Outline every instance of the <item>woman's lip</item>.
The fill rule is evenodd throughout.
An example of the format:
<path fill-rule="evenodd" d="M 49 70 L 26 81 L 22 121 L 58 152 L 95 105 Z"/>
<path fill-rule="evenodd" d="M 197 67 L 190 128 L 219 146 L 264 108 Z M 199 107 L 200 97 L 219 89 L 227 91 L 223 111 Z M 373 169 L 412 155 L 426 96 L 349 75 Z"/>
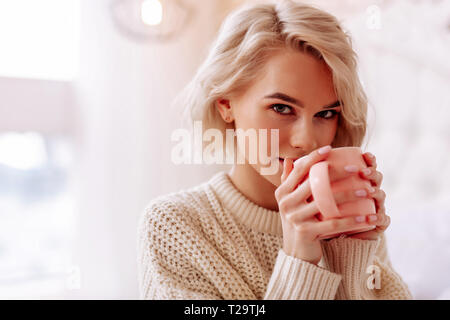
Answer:
<path fill-rule="evenodd" d="M 298 159 L 300 158 L 298 157 L 294 157 L 289 159 L 292 159 L 293 163 L 294 162 Z M 283 163 L 284 162 L 284 158 L 279 157 L 279 161 Z"/>

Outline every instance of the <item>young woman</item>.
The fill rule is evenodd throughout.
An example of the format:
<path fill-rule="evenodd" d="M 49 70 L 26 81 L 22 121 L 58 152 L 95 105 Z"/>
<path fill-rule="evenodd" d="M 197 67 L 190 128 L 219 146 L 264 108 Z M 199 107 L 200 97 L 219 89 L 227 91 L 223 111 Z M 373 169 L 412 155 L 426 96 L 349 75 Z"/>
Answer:
<path fill-rule="evenodd" d="M 312 195 L 307 174 L 312 164 L 326 159 L 331 147 L 360 146 L 366 131 L 367 100 L 357 75 L 356 58 L 349 36 L 343 31 L 335 17 L 314 7 L 289 0 L 284 0 L 244 6 L 230 14 L 223 24 L 209 55 L 187 88 L 182 99 L 193 120 L 202 120 L 203 130 L 216 127 L 225 134 L 225 129 L 279 129 L 279 168 L 276 174 L 261 175 L 261 162 L 251 163 L 245 156 L 245 163 L 235 163 L 230 172 L 219 172 L 200 185 L 156 198 L 150 202 L 140 220 L 138 241 L 140 294 L 143 299 L 413 299 L 407 286 L 391 266 L 387 252 L 384 232 L 390 223 L 384 207 L 385 194 L 380 187 L 382 175 L 377 169 L 375 157 L 368 152 L 363 155 L 369 168 L 368 172 L 349 166 L 348 175 L 357 174 L 371 182 L 372 188 L 335 194 L 337 204 L 365 197 L 375 198 L 377 213 L 370 218 L 352 217 L 321 221 L 316 218 L 318 210 L 314 201 L 305 201 Z M 374 226 L 372 231 L 322 240 L 320 235 L 354 230 L 366 226 Z"/>

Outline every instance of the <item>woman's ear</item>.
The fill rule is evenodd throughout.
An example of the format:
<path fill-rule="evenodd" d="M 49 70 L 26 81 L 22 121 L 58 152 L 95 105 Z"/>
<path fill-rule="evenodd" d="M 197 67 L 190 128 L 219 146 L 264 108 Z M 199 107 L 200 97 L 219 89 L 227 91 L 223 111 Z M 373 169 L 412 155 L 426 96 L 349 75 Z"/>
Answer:
<path fill-rule="evenodd" d="M 228 122 L 232 122 L 233 120 L 232 110 L 231 108 L 230 101 L 226 99 L 221 98 L 217 98 L 215 103 L 216 107 L 224 120 L 224 121 Z"/>

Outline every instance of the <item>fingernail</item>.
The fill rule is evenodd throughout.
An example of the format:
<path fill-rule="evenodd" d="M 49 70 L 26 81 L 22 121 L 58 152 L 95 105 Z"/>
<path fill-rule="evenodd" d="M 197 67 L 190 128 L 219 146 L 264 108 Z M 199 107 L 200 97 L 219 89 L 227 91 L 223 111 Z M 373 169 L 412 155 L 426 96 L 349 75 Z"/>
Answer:
<path fill-rule="evenodd" d="M 362 171 L 365 175 L 369 175 L 371 172 L 372 171 L 368 168 L 363 169 Z"/>
<path fill-rule="evenodd" d="M 370 193 L 374 193 L 375 192 L 375 188 L 371 187 L 368 187 L 368 189 Z"/>
<path fill-rule="evenodd" d="M 358 171 L 358 167 L 355 165 L 348 165 L 343 168 L 348 172 L 356 172 Z"/>
<path fill-rule="evenodd" d="M 376 157 L 371 153 L 369 151 L 368 156 L 372 159 L 374 159 Z"/>
<path fill-rule="evenodd" d="M 365 216 L 356 216 L 355 219 L 355 221 L 360 223 L 365 221 Z"/>
<path fill-rule="evenodd" d="M 319 149 L 318 152 L 320 154 L 324 154 L 328 153 L 331 149 L 331 146 L 327 145 L 328 146 L 325 146 Z"/>
<path fill-rule="evenodd" d="M 377 216 L 376 215 L 373 215 L 369 216 L 369 221 L 371 221 L 372 222 L 377 220 Z"/>
<path fill-rule="evenodd" d="M 355 195 L 361 197 L 367 196 L 367 192 L 363 189 L 355 191 Z"/>

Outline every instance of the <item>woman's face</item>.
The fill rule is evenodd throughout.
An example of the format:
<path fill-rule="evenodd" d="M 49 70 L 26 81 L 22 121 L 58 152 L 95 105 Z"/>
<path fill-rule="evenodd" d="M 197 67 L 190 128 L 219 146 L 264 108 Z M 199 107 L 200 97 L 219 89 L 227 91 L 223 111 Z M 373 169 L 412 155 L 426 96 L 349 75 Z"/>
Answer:
<path fill-rule="evenodd" d="M 331 72 L 325 63 L 316 59 L 310 55 L 289 49 L 283 49 L 272 55 L 263 68 L 261 77 L 243 92 L 233 99 L 227 100 L 218 100 L 218 107 L 224 119 L 228 114 L 234 120 L 235 128 L 245 130 L 252 128 L 258 133 L 260 129 L 267 129 L 267 148 L 263 148 L 269 158 L 271 149 L 270 136 L 270 129 L 279 129 L 279 157 L 297 159 L 324 145 L 331 144 L 336 134 L 339 114 L 341 108 L 334 90 Z M 283 161 L 275 159 L 272 165 L 277 166 L 276 174 L 261 175 L 275 186 L 280 186 L 283 166 Z M 256 164 L 249 163 L 260 174 L 262 168 L 269 168 L 268 164 L 262 164 L 258 155 Z M 245 151 L 246 165 L 248 165 L 249 154 L 249 139 L 246 138 L 245 148 L 238 143 L 238 147 Z"/>

